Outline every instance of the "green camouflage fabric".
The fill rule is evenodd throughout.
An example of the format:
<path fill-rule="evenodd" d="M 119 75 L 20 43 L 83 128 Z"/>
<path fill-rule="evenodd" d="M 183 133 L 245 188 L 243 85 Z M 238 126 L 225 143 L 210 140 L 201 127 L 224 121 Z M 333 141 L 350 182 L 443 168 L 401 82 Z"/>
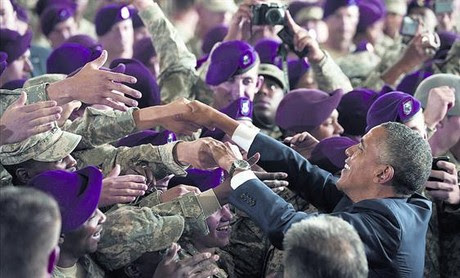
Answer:
<path fill-rule="evenodd" d="M 448 73 L 458 75 L 460 75 L 460 40 L 457 40 L 454 44 L 449 51 L 445 61 L 439 64 L 435 64 L 433 67 L 435 73 Z"/>
<path fill-rule="evenodd" d="M 212 91 L 203 80 L 199 78 L 195 69 L 196 63 L 196 58 L 187 48 L 174 27 L 165 16 L 160 7 L 155 2 L 152 8 L 144 11 L 140 11 L 139 15 L 152 36 L 152 40 L 155 46 L 155 49 L 160 58 L 160 72 L 158 81 L 161 91 L 161 98 L 163 103 L 168 103 L 183 96 L 189 100 L 196 99 L 208 105 L 212 104 Z"/>
<path fill-rule="evenodd" d="M 91 107 L 87 107 L 84 112 L 83 116 L 73 121 L 68 120 L 62 127 L 62 129 L 68 132 L 74 133 L 82 136 L 82 139 L 78 148 L 89 148 L 112 142 L 137 131 L 136 125 L 133 116 L 133 112 L 139 108 L 130 108 L 126 111 L 110 110 L 99 110 Z"/>
<path fill-rule="evenodd" d="M 194 54 L 197 59 L 201 58 L 203 55 L 202 46 L 202 42 L 201 38 L 195 35 L 186 43 L 187 48 Z"/>
<path fill-rule="evenodd" d="M 7 144 L 0 146 L 0 163 L 4 165 L 13 165 L 21 163 L 31 159 L 44 162 L 51 162 L 60 160 L 70 154 L 77 146 L 81 138 L 81 136 L 63 131 L 57 125 L 49 131 L 32 136 L 27 139 L 17 143 Z"/>
<path fill-rule="evenodd" d="M 180 238 L 182 234 L 191 235 L 207 235 L 209 231 L 206 220 L 209 216 L 221 207 L 218 203 L 210 204 L 206 197 L 211 192 L 207 191 L 198 195 L 191 193 L 187 194 L 165 203 L 159 203 L 159 195 L 154 192 L 139 202 L 138 206 L 118 205 L 114 206 L 106 213 L 107 217 L 102 236 L 98 246 L 97 257 L 99 262 L 105 267 L 110 270 L 118 269 L 134 261 L 146 252 L 152 252 L 167 248 L 174 242 Z"/>
<path fill-rule="evenodd" d="M 261 132 L 277 140 L 282 140 L 282 133 L 278 126 L 275 125 L 271 127 L 273 128 L 267 129 L 269 128 L 261 128 L 259 127 Z"/>
<path fill-rule="evenodd" d="M 45 74 L 39 76 L 33 77 L 29 79 L 24 83 L 23 88 L 26 88 L 42 84 L 48 83 L 52 83 L 63 80 L 64 79 L 68 76 L 64 74 Z"/>
<path fill-rule="evenodd" d="M 46 92 L 46 88 L 47 84 L 44 83 L 39 85 L 33 86 L 26 88 L 20 88 L 13 90 L 0 89 L 0 116 L 2 115 L 9 105 L 19 98 L 21 92 L 25 92 L 27 95 L 27 104 L 49 100 Z"/>
<path fill-rule="evenodd" d="M 117 148 L 108 144 L 102 145 L 91 149 L 73 152 L 72 154 L 78 163 L 79 167 L 94 165 L 100 168 L 105 175 L 109 173 L 118 163 L 121 166 L 122 174 L 125 174 L 129 170 L 134 170 L 139 167 L 147 168 L 151 169 L 155 177 L 159 179 L 163 178 L 169 174 L 173 174 L 182 176 L 186 175 L 185 170 L 187 166 L 178 165 L 174 160 L 172 152 L 174 145 L 178 143 L 178 141 L 172 143 L 159 146 L 154 146 L 150 144 L 146 144 L 133 147 L 119 147 Z"/>
<path fill-rule="evenodd" d="M 368 51 L 362 51 L 360 52 L 354 53 L 341 57 L 336 60 L 339 66 L 343 72 L 349 79 L 351 83 L 354 88 L 361 87 L 362 83 L 366 80 L 369 74 L 377 65 L 380 61 L 380 57 L 376 54 L 372 52 Z"/>
<path fill-rule="evenodd" d="M 342 89 L 346 92 L 353 90 L 352 86 L 349 79 L 335 62 L 327 51 L 324 51 L 325 57 L 318 63 L 311 63 L 311 69 L 313 70 L 316 81 L 320 90 L 330 93 L 337 89 Z"/>
<path fill-rule="evenodd" d="M 85 256 L 79 259 L 77 263 L 78 265 L 79 266 L 83 268 L 85 272 L 84 278 L 101 278 L 105 277 L 105 273 L 103 269 L 102 269 L 92 260 L 90 256 L 86 255 Z M 52 274 L 52 278 L 69 278 L 57 268 L 55 267 Z"/>
<path fill-rule="evenodd" d="M 179 258 L 179 260 L 182 260 L 193 256 L 199 253 L 198 249 L 194 246 L 190 239 L 186 238 L 182 238 L 179 242 L 181 249 L 178 254 Z M 218 270 L 217 274 L 216 274 L 211 277 L 222 278 L 232 277 L 227 274 L 225 270 L 221 268 L 220 260 L 216 262 L 209 265 L 207 269 L 210 269 L 217 268 Z M 217 252 L 216 253 L 219 255 Z"/>

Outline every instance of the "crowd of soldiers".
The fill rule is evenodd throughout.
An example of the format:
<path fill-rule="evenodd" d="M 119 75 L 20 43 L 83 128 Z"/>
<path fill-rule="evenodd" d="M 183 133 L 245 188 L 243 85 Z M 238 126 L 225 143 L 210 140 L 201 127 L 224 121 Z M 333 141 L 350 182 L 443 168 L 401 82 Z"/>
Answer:
<path fill-rule="evenodd" d="M 460 277 L 460 0 L 132 0 L 0 0 L 0 277 L 156 277 Z"/>

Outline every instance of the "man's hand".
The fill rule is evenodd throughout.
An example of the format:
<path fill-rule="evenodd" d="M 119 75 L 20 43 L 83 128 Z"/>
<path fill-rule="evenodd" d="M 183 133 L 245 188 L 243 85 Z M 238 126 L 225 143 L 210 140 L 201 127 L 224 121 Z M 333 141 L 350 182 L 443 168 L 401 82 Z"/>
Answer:
<path fill-rule="evenodd" d="M 295 135 L 291 137 L 287 137 L 284 139 L 284 143 L 288 144 L 291 148 L 295 150 L 299 153 L 304 157 L 308 159 L 309 159 L 313 150 L 319 142 L 317 139 L 307 132 L 303 132 Z"/>
<path fill-rule="evenodd" d="M 447 86 L 443 86 L 431 89 L 428 95 L 427 104 L 424 113 L 426 123 L 429 128 L 434 129 L 439 122 L 444 118 L 447 113 L 448 109 L 452 108 L 455 103 L 455 89 Z"/>
<path fill-rule="evenodd" d="M 432 170 L 431 176 L 443 181 L 428 181 L 426 184 L 427 193 L 435 199 L 443 201 L 449 204 L 456 205 L 460 204 L 460 192 L 458 182 L 457 170 L 454 164 L 450 162 L 444 161 L 438 161 L 437 166 L 445 170 L 446 171 L 438 170 Z"/>
<path fill-rule="evenodd" d="M 162 277 L 181 278 L 186 277 L 203 278 L 212 276 L 218 273 L 218 269 L 213 267 L 211 265 L 219 259 L 219 255 L 211 255 L 211 253 L 198 253 L 191 257 L 184 259 L 180 261 L 177 260 L 177 255 L 180 249 L 180 247 L 177 243 L 173 243 L 166 254 L 163 260 L 161 260 L 157 267 L 153 276 L 153 278 L 164 278 Z"/>
<path fill-rule="evenodd" d="M 281 172 L 272 172 L 258 171 L 254 171 L 254 174 L 263 182 L 276 193 L 284 190 L 284 188 L 288 186 L 290 182 L 283 180 L 288 177 L 287 173 Z"/>
<path fill-rule="evenodd" d="M 315 38 L 312 37 L 308 31 L 297 24 L 293 19 L 288 11 L 286 11 L 287 26 L 291 31 L 294 35 L 294 42 L 293 40 L 295 50 L 300 52 L 307 48 L 308 50 L 307 59 L 308 57 L 309 62 L 318 63 L 323 59 L 325 55 Z"/>
<path fill-rule="evenodd" d="M 227 41 L 238 40 L 248 41 L 251 37 L 252 6 L 262 1 L 255 0 L 246 0 L 240 4 L 235 14 L 233 15 L 229 25 L 229 29 L 223 41 Z"/>
<path fill-rule="evenodd" d="M 61 116 L 62 108 L 57 105 L 56 101 L 45 101 L 26 105 L 27 99 L 27 94 L 23 91 L 19 98 L 6 109 L 0 119 L 0 145 L 16 143 L 26 139 L 32 136 L 52 129 L 54 121 L 58 120 Z"/>
<path fill-rule="evenodd" d="M 179 185 L 174 187 L 163 192 L 160 196 L 160 200 L 162 203 L 171 201 L 175 199 L 188 193 L 193 192 L 197 194 L 201 193 L 200 189 L 194 186 L 184 185 Z"/>
<path fill-rule="evenodd" d="M 107 51 L 104 50 L 100 57 L 88 63 L 77 73 L 73 76 L 57 82 L 50 84 L 47 88 L 49 98 L 55 100 L 60 104 L 64 104 L 73 100 L 79 100 L 84 103 L 89 104 L 103 104 L 118 110 L 126 111 L 128 106 L 137 106 L 138 102 L 125 96 L 125 94 L 139 99 L 142 96 L 140 92 L 121 83 L 137 83 L 136 78 L 120 73 L 102 70 L 100 69 L 107 60 Z"/>
<path fill-rule="evenodd" d="M 73 112 L 79 109 L 81 109 L 80 108 L 82 104 L 80 101 L 76 100 L 72 101 L 63 105 L 62 104 L 62 109 L 61 116 L 57 122 L 58 126 L 61 127 L 62 127 L 69 118 Z"/>
<path fill-rule="evenodd" d="M 145 183 L 146 181 L 145 177 L 138 175 L 128 175 L 120 176 L 120 165 L 116 165 L 109 175 L 103 179 L 103 185 L 101 195 L 99 202 L 99 207 L 103 207 L 119 203 L 125 203 L 134 201 L 138 196 L 142 196 L 148 188 Z"/>

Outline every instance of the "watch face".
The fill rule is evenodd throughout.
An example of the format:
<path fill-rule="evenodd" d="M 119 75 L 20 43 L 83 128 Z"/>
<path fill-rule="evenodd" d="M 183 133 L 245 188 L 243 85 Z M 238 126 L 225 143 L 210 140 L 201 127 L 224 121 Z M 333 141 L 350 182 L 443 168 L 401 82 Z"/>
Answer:
<path fill-rule="evenodd" d="M 250 166 L 248 162 L 244 160 L 237 160 L 236 162 L 235 160 L 235 165 L 237 168 L 241 168 L 246 169 L 250 168 Z"/>

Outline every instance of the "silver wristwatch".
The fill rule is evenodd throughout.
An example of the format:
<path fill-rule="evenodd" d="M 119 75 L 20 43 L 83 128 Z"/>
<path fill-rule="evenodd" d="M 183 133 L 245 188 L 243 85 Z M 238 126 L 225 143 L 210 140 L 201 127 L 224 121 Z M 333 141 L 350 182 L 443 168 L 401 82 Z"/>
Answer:
<path fill-rule="evenodd" d="M 232 176 L 236 170 L 240 170 L 242 171 L 246 170 L 250 170 L 251 168 L 250 164 L 247 161 L 243 160 L 235 160 L 232 164 L 229 171 L 229 175 Z"/>

